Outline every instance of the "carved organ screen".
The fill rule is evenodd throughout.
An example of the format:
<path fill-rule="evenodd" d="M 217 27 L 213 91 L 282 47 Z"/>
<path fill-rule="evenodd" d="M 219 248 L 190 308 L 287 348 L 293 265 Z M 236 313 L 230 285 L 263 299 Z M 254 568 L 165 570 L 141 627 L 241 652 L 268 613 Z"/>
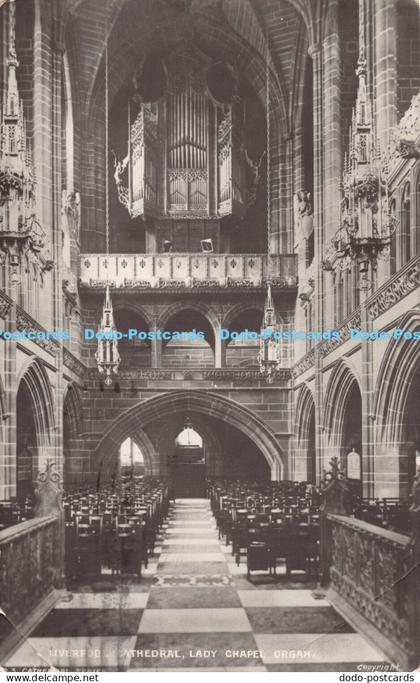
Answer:
<path fill-rule="evenodd" d="M 129 143 L 127 156 L 115 166 L 115 180 L 120 201 L 125 205 L 132 217 L 187 219 L 218 219 L 232 214 L 241 217 L 255 198 L 255 170 L 243 148 L 244 102 L 233 92 L 228 100 L 220 102 L 213 96 L 208 83 L 208 74 L 213 62 L 199 51 L 184 47 L 171 53 L 163 60 L 164 84 L 160 97 L 153 102 L 147 102 L 143 91 L 137 98 L 140 103 L 136 113 L 131 99 L 129 107 Z"/>

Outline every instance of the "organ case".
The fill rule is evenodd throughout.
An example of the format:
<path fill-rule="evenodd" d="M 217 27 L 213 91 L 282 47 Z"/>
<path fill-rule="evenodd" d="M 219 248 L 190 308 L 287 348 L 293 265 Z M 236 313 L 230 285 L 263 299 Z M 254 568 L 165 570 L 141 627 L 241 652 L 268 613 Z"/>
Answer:
<path fill-rule="evenodd" d="M 167 82 L 166 90 L 160 99 L 153 103 L 142 102 L 135 120 L 129 115 L 129 150 L 125 160 L 116 165 L 115 177 L 120 200 L 127 208 L 131 216 L 182 219 L 216 219 L 231 215 L 243 217 L 248 204 L 250 179 L 242 138 L 243 119 L 242 114 L 242 103 L 236 95 L 229 104 L 218 102 L 209 91 L 206 75 L 211 64 L 209 58 L 188 49 L 183 49 L 171 54 L 165 63 Z M 122 176 L 128 166 L 128 189 L 123 187 Z"/>

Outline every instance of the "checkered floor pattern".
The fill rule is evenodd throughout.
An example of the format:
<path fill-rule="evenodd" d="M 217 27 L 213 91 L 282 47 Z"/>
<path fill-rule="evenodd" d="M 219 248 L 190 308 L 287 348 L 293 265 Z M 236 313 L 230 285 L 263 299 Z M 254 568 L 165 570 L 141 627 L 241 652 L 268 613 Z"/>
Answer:
<path fill-rule="evenodd" d="M 140 583 L 124 578 L 104 577 L 92 584 L 78 585 L 50 613 L 6 663 L 6 667 L 53 667 L 73 670 L 156 670 L 196 670 L 198 666 L 203 671 L 352 671 L 360 665 L 386 666 L 386 658 L 350 627 L 325 600 L 314 600 L 311 591 L 312 586 L 299 577 L 290 582 L 280 570 L 277 579 L 256 573 L 249 582 L 246 577 L 246 564 L 243 559 L 237 568 L 230 547 L 219 541 L 215 524 L 207 499 L 182 499 L 173 504 L 154 555 Z"/>

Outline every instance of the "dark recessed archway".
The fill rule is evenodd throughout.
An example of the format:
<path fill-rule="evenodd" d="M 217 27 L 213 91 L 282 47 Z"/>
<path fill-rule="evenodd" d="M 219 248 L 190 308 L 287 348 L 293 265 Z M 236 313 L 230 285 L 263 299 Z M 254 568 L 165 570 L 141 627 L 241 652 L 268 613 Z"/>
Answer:
<path fill-rule="evenodd" d="M 176 414 L 187 415 L 195 414 L 216 419 L 225 424 L 226 428 L 233 427 L 250 440 L 264 457 L 270 469 L 272 479 L 283 479 L 286 475 L 285 466 L 281 449 L 274 434 L 267 424 L 251 411 L 232 400 L 211 392 L 199 391 L 176 391 L 163 394 L 142 402 L 124 412 L 111 423 L 107 431 L 99 443 L 94 454 L 93 468 L 99 470 L 101 461 L 103 466 L 114 457 L 120 444 L 129 434 L 134 433 L 139 429 L 143 430 L 149 424 L 164 417 Z M 156 460 L 160 457 L 155 453 Z"/>

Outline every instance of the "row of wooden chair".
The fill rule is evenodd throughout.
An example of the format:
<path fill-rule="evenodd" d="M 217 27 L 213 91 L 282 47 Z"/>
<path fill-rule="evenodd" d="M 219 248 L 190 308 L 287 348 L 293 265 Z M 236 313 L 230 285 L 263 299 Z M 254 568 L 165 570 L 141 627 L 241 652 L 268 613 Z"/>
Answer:
<path fill-rule="evenodd" d="M 97 492 L 89 491 L 69 494 L 64 500 L 66 538 L 66 565 L 68 577 L 79 577 L 83 575 L 99 575 L 105 569 L 109 569 L 112 574 L 134 574 L 141 578 L 142 566 L 147 567 L 148 557 L 153 553 L 157 535 L 162 524 L 167 515 L 169 503 L 168 487 L 165 483 L 155 479 L 133 484 L 135 485 L 115 487 Z"/>
<path fill-rule="evenodd" d="M 275 575 L 278 561 L 285 562 L 287 576 L 296 570 L 305 571 L 308 577 L 316 575 L 318 570 L 319 548 L 319 495 L 312 487 L 304 482 L 273 482 L 268 485 L 264 483 L 259 490 L 255 482 L 228 482 L 214 481 L 209 483 L 208 489 L 212 508 L 219 531 L 219 538 L 224 538 L 227 545 L 232 543 L 232 554 L 239 566 L 242 556 L 246 555 L 248 575 L 256 569 L 265 570 Z"/>
<path fill-rule="evenodd" d="M 366 499 L 356 499 L 354 506 L 354 514 L 356 518 L 392 531 L 408 534 L 410 531 L 409 501 L 403 501 L 398 498 Z"/>

